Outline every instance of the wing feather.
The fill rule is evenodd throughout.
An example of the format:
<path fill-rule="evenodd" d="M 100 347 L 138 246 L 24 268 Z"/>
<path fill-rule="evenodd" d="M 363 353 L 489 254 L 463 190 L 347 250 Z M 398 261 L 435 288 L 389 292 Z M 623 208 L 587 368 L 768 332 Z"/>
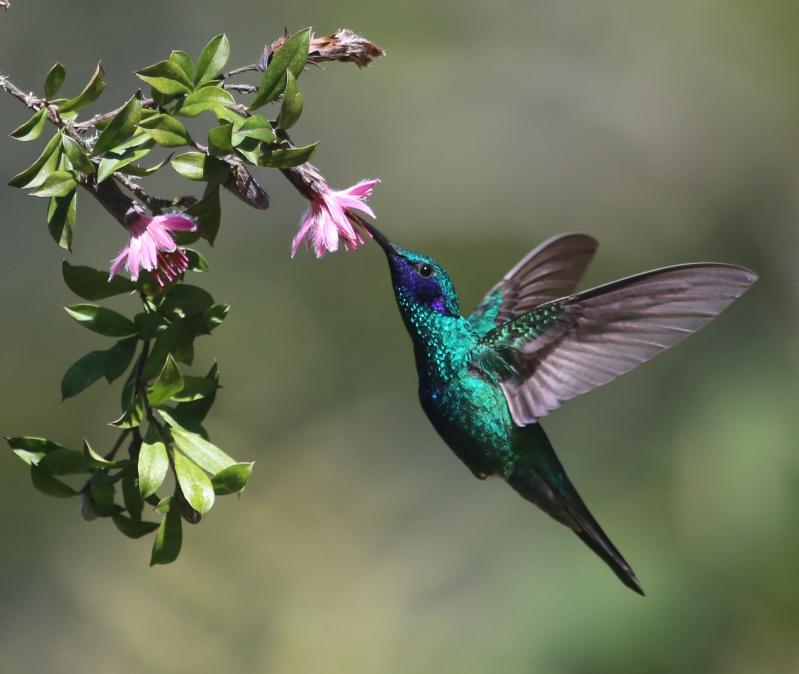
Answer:
<path fill-rule="evenodd" d="M 527 425 L 557 408 L 564 402 L 613 380 L 674 345 L 706 324 L 745 292 L 758 277 L 750 270 L 732 265 L 713 263 L 696 263 L 658 269 L 624 279 L 552 302 L 497 327 L 482 338 L 481 344 L 492 347 L 501 346 L 515 350 L 521 362 L 515 364 L 514 376 L 503 381 L 502 386 L 514 420 L 519 425 Z"/>

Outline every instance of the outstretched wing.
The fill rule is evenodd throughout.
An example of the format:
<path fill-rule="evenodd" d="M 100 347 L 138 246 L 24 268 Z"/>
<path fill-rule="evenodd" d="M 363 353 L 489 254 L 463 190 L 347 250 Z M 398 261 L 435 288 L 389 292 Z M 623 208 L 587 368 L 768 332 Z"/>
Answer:
<path fill-rule="evenodd" d="M 672 346 L 707 323 L 747 290 L 758 277 L 750 270 L 732 265 L 712 263 L 698 263 L 674 266 L 650 271 L 551 302 L 496 328 L 482 338 L 481 345 L 503 355 L 503 360 L 512 362 L 512 368 L 503 372 L 502 387 L 514 420 L 520 426 L 529 424 L 560 406 L 563 402 L 611 381 Z"/>
<path fill-rule="evenodd" d="M 479 334 L 484 334 L 504 323 L 520 316 L 538 306 L 555 299 L 569 295 L 574 292 L 578 283 L 598 248 L 598 242 L 590 236 L 579 234 L 567 234 L 554 237 L 540 244 L 519 262 L 483 299 L 467 320 Z"/>

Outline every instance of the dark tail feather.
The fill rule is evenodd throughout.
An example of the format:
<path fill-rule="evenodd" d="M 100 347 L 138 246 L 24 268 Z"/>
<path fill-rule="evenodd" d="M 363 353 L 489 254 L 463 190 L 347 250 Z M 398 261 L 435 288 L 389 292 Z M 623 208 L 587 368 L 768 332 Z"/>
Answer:
<path fill-rule="evenodd" d="M 593 550 L 614 572 L 626 586 L 643 596 L 644 592 L 633 570 L 607 536 L 592 515 L 573 486 L 541 429 L 532 462 L 517 468 L 507 481 L 522 497 L 538 506 L 555 519 L 571 528 L 589 548 Z M 529 432 L 541 427 L 537 425 L 524 428 Z M 545 447 L 541 446 L 540 437 L 545 440 Z"/>

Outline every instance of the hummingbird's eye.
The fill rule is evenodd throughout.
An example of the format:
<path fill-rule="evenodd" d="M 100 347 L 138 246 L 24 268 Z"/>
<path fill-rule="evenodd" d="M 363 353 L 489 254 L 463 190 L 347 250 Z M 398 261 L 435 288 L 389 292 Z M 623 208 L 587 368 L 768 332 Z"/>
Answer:
<path fill-rule="evenodd" d="M 417 273 L 423 278 L 430 278 L 434 275 L 435 271 L 433 266 L 429 264 L 425 263 L 421 263 L 417 265 Z"/>

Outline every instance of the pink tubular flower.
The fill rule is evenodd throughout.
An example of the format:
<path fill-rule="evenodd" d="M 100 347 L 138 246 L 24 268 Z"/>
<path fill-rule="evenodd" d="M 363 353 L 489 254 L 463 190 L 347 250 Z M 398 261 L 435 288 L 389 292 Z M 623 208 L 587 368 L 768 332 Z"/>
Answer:
<path fill-rule="evenodd" d="M 179 248 L 172 236 L 171 231 L 196 231 L 197 223 L 188 216 L 175 214 L 153 216 L 139 215 L 126 226 L 131 237 L 128 243 L 113 261 L 110 269 L 109 282 L 123 266 L 130 274 L 132 280 L 137 282 L 141 269 L 151 272 L 159 285 L 163 286 L 168 284 L 188 268 L 188 258 L 185 252 Z"/>
<path fill-rule="evenodd" d="M 315 252 L 317 257 L 321 257 L 327 252 L 337 251 L 340 238 L 346 250 L 353 250 L 365 242 L 361 233 L 355 226 L 358 222 L 351 211 L 358 211 L 373 218 L 375 214 L 365 202 L 371 195 L 374 187 L 379 183 L 380 179 L 364 180 L 349 188 L 341 191 L 333 190 L 326 186 L 310 200 L 310 206 L 303 216 L 300 228 L 292 243 L 291 254 L 293 258 L 303 241 Z"/>

